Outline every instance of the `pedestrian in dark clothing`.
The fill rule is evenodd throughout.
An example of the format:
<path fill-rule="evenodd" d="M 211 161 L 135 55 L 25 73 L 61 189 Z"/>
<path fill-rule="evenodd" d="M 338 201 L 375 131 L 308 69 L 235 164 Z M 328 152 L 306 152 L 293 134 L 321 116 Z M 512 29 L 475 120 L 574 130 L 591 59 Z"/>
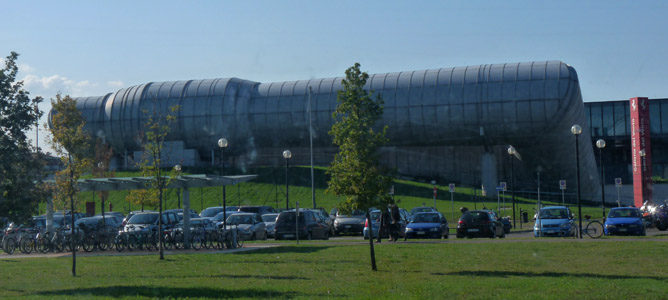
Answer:
<path fill-rule="evenodd" d="M 379 244 L 381 241 L 381 237 L 386 234 L 389 236 L 389 230 L 391 219 L 388 207 L 383 209 L 381 209 L 381 211 L 379 223 L 379 229 L 377 241 Z"/>
<path fill-rule="evenodd" d="M 396 204 L 392 204 L 391 209 L 391 227 L 390 240 L 395 242 L 398 240 L 399 234 L 399 230 L 401 218 L 398 206 Z"/>

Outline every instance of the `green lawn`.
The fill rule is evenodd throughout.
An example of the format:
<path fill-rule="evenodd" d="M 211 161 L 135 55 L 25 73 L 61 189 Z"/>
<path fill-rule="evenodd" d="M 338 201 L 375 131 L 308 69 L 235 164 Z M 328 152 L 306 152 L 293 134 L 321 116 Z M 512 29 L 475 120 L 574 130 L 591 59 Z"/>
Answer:
<path fill-rule="evenodd" d="M 668 292 L 668 249 L 665 242 L 639 241 L 547 242 L 448 243 L 444 244 L 383 243 L 376 246 L 379 272 L 371 272 L 368 260 L 369 248 L 365 245 L 328 245 L 312 242 L 236 254 L 201 254 L 168 256 L 165 261 L 158 261 L 157 256 L 87 257 L 78 259 L 78 277 L 71 278 L 71 258 L 48 258 L 0 259 L 0 297 L 61 298 L 119 297 L 128 298 L 144 297 L 239 298 L 299 298 L 306 299 L 330 297 L 356 298 L 477 299 L 665 299 Z"/>

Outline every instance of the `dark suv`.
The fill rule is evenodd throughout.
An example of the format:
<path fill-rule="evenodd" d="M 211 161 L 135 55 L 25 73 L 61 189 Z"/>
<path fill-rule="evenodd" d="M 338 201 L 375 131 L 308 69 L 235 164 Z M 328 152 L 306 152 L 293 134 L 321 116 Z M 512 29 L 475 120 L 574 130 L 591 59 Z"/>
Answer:
<path fill-rule="evenodd" d="M 325 240 L 329 239 L 329 229 L 326 223 L 321 220 L 316 212 L 311 210 L 301 210 L 300 208 L 298 221 L 296 218 L 296 214 L 295 210 L 284 211 L 279 214 L 276 220 L 275 227 L 275 240 L 288 239 L 296 239 L 296 226 L 299 226 L 299 238 L 308 240 L 318 238 L 325 239 Z"/>
<path fill-rule="evenodd" d="M 505 236 L 504 225 L 496 216 L 492 211 L 486 210 L 476 210 L 472 211 L 468 211 L 461 216 L 458 222 L 456 234 L 457 238 L 468 237 L 468 238 L 477 237 L 487 237 L 492 238 L 497 237 L 504 238 Z"/>

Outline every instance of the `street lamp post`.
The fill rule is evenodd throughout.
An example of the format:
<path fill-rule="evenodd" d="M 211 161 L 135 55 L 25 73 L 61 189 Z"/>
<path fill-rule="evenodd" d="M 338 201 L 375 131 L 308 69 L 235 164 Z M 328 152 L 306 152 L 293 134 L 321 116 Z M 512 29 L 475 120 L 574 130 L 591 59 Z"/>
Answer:
<path fill-rule="evenodd" d="M 606 217 L 605 208 L 605 178 L 604 167 L 602 157 L 602 149 L 605 148 L 606 144 L 605 140 L 601 139 L 600 139 L 596 141 L 596 145 L 599 150 L 599 164 L 601 172 L 601 201 L 603 217 L 604 218 Z"/>
<path fill-rule="evenodd" d="M 103 225 L 106 229 L 106 222 L 104 209 L 105 207 L 105 198 L 103 193 L 102 192 L 100 196 L 101 200 L 101 211 L 103 223 Z M 102 162 L 98 162 L 97 166 L 103 175 L 104 173 L 104 163 Z"/>
<path fill-rule="evenodd" d="M 511 164 L 511 181 L 512 195 L 513 225 L 514 229 L 516 226 L 516 218 L 515 209 L 516 211 L 515 204 L 515 192 L 516 186 L 515 188 L 514 167 L 514 160 L 513 156 L 517 157 L 518 154 L 515 148 L 511 145 L 508 146 L 507 152 L 511 157 L 510 156 Z"/>
<path fill-rule="evenodd" d="M 218 145 L 221 150 L 221 176 L 224 176 L 224 149 L 228 146 L 228 142 L 226 138 L 220 138 L 218 141 Z M 224 181 L 223 184 L 222 188 L 223 194 L 223 224 L 223 228 L 226 229 L 226 220 L 227 222 L 226 213 L 226 186 Z"/>
<path fill-rule="evenodd" d="M 434 180 L 432 180 L 431 183 L 433 187 L 433 207 L 436 208 L 436 202 L 437 192 L 436 181 Z"/>
<path fill-rule="evenodd" d="M 289 209 L 289 183 L 288 176 L 289 164 L 289 160 L 292 156 L 292 154 L 290 150 L 284 150 L 282 154 L 285 160 L 286 164 L 285 172 L 286 192 L 286 209 Z"/>
<path fill-rule="evenodd" d="M 579 154 L 579 136 L 582 132 L 581 126 L 575 123 L 571 128 L 571 132 L 575 137 L 575 142 L 576 164 L 576 184 L 577 194 L 578 216 L 578 221 L 579 225 L 578 226 L 579 236 L 582 240 L 582 219 L 581 204 L 580 200 L 581 196 L 580 185 L 580 177 Z"/>

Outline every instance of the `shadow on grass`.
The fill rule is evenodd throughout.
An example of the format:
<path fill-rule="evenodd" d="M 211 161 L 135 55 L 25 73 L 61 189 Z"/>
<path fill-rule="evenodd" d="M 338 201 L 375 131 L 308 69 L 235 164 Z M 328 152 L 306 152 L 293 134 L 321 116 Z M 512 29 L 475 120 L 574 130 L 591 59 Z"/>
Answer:
<path fill-rule="evenodd" d="M 316 297 L 319 295 L 306 295 L 293 292 L 286 292 L 257 289 L 253 288 L 249 289 L 230 289 L 214 288 L 196 287 L 190 288 L 168 287 L 127 286 L 126 286 L 111 286 L 107 287 L 81 288 L 47 291 L 37 293 L 37 295 L 50 296 L 92 296 L 115 297 L 141 297 L 164 298 L 244 298 L 292 298 L 300 296 L 311 296 Z"/>
<path fill-rule="evenodd" d="M 458 271 L 460 272 L 438 273 L 432 273 L 432 275 L 450 275 L 473 276 L 498 277 L 520 276 L 531 277 L 567 277 L 590 278 L 615 279 L 650 279 L 663 281 L 668 280 L 668 277 L 662 276 L 644 276 L 622 275 L 609 275 L 603 274 L 581 273 L 570 273 L 548 272 L 537 273 L 535 272 L 526 272 L 504 271 Z"/>
<path fill-rule="evenodd" d="M 331 247 L 329 246 L 277 246 L 279 247 L 274 247 L 256 250 L 254 251 L 247 251 L 236 252 L 232 254 L 246 256 L 260 254 L 271 254 L 294 253 L 312 253 L 317 252 Z"/>
<path fill-rule="evenodd" d="M 252 279 L 275 280 L 307 280 L 310 278 L 295 276 L 280 276 L 258 275 L 244 275 L 222 274 L 200 275 L 184 275 L 172 274 L 164 275 L 160 275 L 148 276 L 132 276 L 132 278 L 195 278 L 216 278 L 239 279 Z"/>

